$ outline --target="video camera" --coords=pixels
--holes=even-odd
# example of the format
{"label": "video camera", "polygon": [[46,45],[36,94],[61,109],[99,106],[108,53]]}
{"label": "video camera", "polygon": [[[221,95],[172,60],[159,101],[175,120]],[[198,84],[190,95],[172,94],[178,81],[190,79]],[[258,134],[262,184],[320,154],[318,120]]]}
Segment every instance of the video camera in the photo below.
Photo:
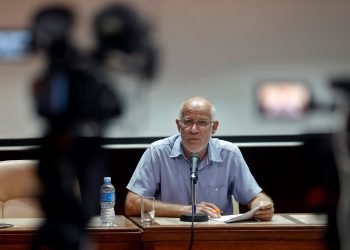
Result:
{"label": "video camera", "polygon": [[40,146],[38,173],[43,185],[43,190],[41,202],[46,219],[33,242],[33,249],[40,249],[43,245],[54,249],[82,249],[88,246],[88,238],[85,229],[90,218],[95,215],[98,207],[99,186],[106,170],[101,148],[103,131],[110,119],[119,116],[123,110],[123,104],[121,96],[112,87],[114,80],[110,78],[107,72],[112,70],[117,74],[127,73],[149,82],[156,74],[158,61],[157,56],[157,50],[151,35],[151,26],[137,11],[129,6],[121,4],[111,4],[96,14],[93,25],[96,42],[95,48],[87,52],[77,48],[72,44],[71,34],[74,21],[73,11],[64,6],[53,6],[45,8],[35,14],[31,31],[32,35],[31,47],[33,52],[40,52],[44,54],[47,66],[33,84],[33,92],[37,113],[46,120],[47,127]]}
{"label": "video camera", "polygon": [[[74,19],[73,13],[64,6],[57,6],[44,9],[35,15],[32,30],[32,45],[33,51],[43,51],[46,57],[48,67],[34,84],[34,94],[38,113],[54,125],[66,125],[87,120],[102,122],[113,117],[120,115],[123,109],[121,99],[112,89],[110,80],[105,73],[106,67],[112,67],[116,71],[125,71],[150,81],[156,75],[157,61],[157,55],[155,46],[151,36],[151,26],[135,10],[126,5],[115,4],[99,12],[96,16],[93,23],[94,33],[96,40],[96,48],[90,52],[83,52],[74,47],[70,37]],[[119,67],[111,65],[111,61],[118,62]]]}

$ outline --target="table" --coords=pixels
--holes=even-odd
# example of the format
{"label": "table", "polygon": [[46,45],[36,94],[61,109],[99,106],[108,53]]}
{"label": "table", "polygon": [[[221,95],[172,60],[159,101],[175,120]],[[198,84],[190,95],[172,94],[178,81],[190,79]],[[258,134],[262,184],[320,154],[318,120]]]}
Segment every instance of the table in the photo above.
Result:
{"label": "table", "polygon": [[[208,249],[233,249],[237,250],[242,249],[267,250],[272,249],[311,250],[323,250],[327,249],[325,240],[326,222],[326,215],[304,214],[275,214],[271,222],[245,221],[226,224],[212,221],[194,223],[194,234],[193,249],[207,250]],[[153,225],[145,227],[140,223],[140,218],[136,217],[129,218],[142,229],[142,241],[143,249],[148,250],[155,249],[159,250],[164,249],[188,249],[191,236],[191,222],[182,222],[177,218],[156,218]]]}
{"label": "table", "polygon": [[[207,250],[208,249],[246,249],[267,250],[274,249],[323,250],[327,249],[325,244],[326,216],[313,214],[276,214],[270,222],[245,221],[227,224],[211,221],[194,223],[194,234],[193,249]],[[188,249],[191,236],[191,222],[182,222],[177,218],[162,218],[158,217],[153,225],[145,227],[141,224],[139,217],[126,218],[120,214],[116,218],[117,227],[103,227],[99,226],[99,217],[94,217],[91,221],[88,230],[98,250],[125,249],[143,249],[148,250],[155,249],[159,250],[166,249]],[[0,249],[9,250],[20,250],[29,249],[32,238],[43,219],[31,218],[21,218],[17,219],[0,219],[0,222],[13,223],[15,226],[11,228],[0,229]]]}
{"label": "table", "polygon": [[[141,232],[139,228],[127,218],[121,215],[116,215],[116,226],[110,227],[103,227],[99,226],[99,217],[94,217],[89,225],[88,230],[95,245],[95,249],[100,250],[120,249],[123,250],[141,249]],[[29,249],[34,235],[43,219],[33,218],[12,218],[7,219],[0,219],[0,222],[13,224],[15,227],[0,229],[0,249],[9,250],[20,250]]]}

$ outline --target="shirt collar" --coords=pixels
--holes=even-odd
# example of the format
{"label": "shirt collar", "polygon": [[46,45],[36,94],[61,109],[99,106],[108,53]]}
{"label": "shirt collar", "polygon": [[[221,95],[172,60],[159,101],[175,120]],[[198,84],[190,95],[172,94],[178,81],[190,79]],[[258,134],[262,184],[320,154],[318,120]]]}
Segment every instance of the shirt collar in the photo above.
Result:
{"label": "shirt collar", "polygon": [[174,142],[170,155],[170,157],[175,158],[181,155],[185,156],[182,149],[181,144],[181,136],[179,135],[178,134],[175,138]]}
{"label": "shirt collar", "polygon": [[214,139],[212,138],[211,137],[209,141],[208,154],[208,158],[209,162],[222,162],[222,159],[219,153],[219,151],[214,142]]}

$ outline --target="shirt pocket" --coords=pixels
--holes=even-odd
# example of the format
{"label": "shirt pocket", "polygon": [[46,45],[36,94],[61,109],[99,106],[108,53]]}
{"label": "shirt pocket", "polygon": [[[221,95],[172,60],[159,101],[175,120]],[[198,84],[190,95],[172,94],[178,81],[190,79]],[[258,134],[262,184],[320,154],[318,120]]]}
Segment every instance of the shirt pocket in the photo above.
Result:
{"label": "shirt pocket", "polygon": [[218,184],[220,185],[208,185],[207,188],[206,193],[206,197],[205,197],[207,202],[213,203],[221,209],[222,209],[226,206],[228,193],[226,185]]}

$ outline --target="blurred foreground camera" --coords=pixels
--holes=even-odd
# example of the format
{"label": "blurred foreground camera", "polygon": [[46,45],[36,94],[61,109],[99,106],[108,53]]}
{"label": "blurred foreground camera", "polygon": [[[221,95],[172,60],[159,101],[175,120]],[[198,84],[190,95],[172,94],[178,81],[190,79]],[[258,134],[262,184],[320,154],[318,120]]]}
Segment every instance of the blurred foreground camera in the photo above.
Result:
{"label": "blurred foreground camera", "polygon": [[340,245],[340,249],[350,249],[350,240],[349,236],[350,226],[350,77],[334,77],[331,81],[331,85],[338,94],[337,103],[337,108],[341,113],[342,117],[342,121],[337,132],[334,134],[333,145],[333,151],[336,160],[338,173],[340,194],[336,214],[336,220]]}
{"label": "blurred foreground camera", "polygon": [[123,104],[121,95],[115,91],[111,85],[115,83],[108,74],[111,70],[118,75],[126,72],[149,82],[156,74],[157,58],[156,48],[150,36],[151,26],[134,9],[126,5],[114,4],[100,11],[94,19],[94,30],[97,42],[96,47],[91,51],[81,51],[71,43],[71,31],[74,24],[74,16],[72,11],[64,6],[54,6],[42,9],[35,16],[33,21],[31,46],[34,52],[41,52],[45,55],[46,67],[33,83],[33,94],[37,112],[46,122],[46,130],[40,146],[39,163],[38,173],[43,185],[43,192],[41,198],[41,203],[46,219],[33,242],[33,249],[40,249],[44,246],[50,249],[88,249],[89,241],[85,228],[90,218],[95,215],[99,205],[98,201],[100,183],[106,171],[105,161],[101,147],[103,132],[110,119],[119,116],[123,110]]}
{"label": "blurred foreground camera", "polygon": [[94,30],[98,48],[95,55],[96,59],[101,62],[114,64],[116,68],[123,68],[147,80],[154,78],[157,70],[158,62],[158,56],[156,47],[151,32],[151,26],[146,20],[126,5],[112,5],[100,12],[96,17],[94,21]]}

